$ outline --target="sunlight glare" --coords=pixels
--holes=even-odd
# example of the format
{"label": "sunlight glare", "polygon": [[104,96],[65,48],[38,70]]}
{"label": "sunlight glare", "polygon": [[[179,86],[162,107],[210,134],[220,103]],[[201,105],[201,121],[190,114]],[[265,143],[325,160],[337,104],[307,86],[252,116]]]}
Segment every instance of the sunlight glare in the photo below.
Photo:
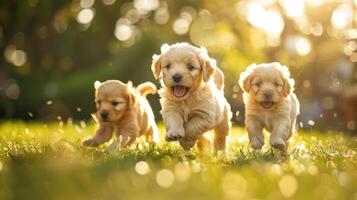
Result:
{"label": "sunlight glare", "polygon": [[317,7],[323,4],[324,2],[323,1],[325,0],[305,0],[305,3],[310,6]]}
{"label": "sunlight glare", "polygon": [[297,36],[295,45],[296,51],[297,53],[302,56],[309,54],[311,50],[311,44],[309,40],[303,37],[298,37]]}
{"label": "sunlight glare", "polygon": [[302,0],[281,0],[280,2],[282,6],[284,9],[286,15],[290,18],[296,18],[304,16],[304,1]]}
{"label": "sunlight glare", "polygon": [[342,4],[335,9],[332,14],[331,21],[332,25],[337,29],[342,29],[346,28],[351,24],[352,20],[352,14],[353,12],[351,6],[350,6],[347,4]]}
{"label": "sunlight glare", "polygon": [[279,12],[275,10],[267,10],[261,5],[253,2],[248,4],[248,8],[247,19],[252,25],[265,31],[270,37],[275,37],[273,38],[279,37],[284,28],[284,22]]}
{"label": "sunlight glare", "polygon": [[208,140],[211,141],[213,141],[213,137],[214,137],[212,133],[211,132],[207,132],[203,134],[203,137]]}

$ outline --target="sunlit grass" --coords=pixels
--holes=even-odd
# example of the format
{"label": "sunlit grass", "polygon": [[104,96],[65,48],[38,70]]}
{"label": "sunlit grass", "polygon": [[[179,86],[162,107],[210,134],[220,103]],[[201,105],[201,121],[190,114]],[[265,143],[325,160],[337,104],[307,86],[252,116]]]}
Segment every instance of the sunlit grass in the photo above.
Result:
{"label": "sunlit grass", "polygon": [[[284,159],[274,157],[268,145],[261,151],[253,151],[248,146],[247,136],[242,128],[233,128],[226,155],[216,155],[194,151],[189,155],[185,154],[177,144],[162,143],[154,145],[141,142],[135,147],[112,152],[108,152],[106,144],[98,148],[85,148],[80,144],[83,139],[93,134],[95,128],[93,124],[79,123],[62,124],[62,122],[49,124],[39,123],[3,122],[0,126],[0,199],[183,199],[284,199],[288,198],[297,199],[357,199],[357,170],[356,139],[347,135],[337,134],[326,134],[315,132],[299,132],[291,142],[290,155]],[[161,125],[161,134],[165,133]]]}

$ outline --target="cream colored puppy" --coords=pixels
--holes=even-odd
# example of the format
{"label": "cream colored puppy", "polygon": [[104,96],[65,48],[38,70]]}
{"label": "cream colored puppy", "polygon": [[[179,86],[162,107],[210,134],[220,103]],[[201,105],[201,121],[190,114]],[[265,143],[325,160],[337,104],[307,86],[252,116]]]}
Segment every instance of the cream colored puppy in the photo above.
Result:
{"label": "cream colored puppy", "polygon": [[276,62],[267,64],[253,65],[249,66],[245,72],[241,73],[239,83],[244,92],[243,96],[245,105],[246,118],[245,122],[252,148],[257,149],[261,149],[264,144],[264,140],[262,131],[265,129],[271,133],[270,138],[270,146],[284,150],[288,147],[288,140],[295,130],[295,125],[297,116],[299,113],[299,102],[295,94],[293,93],[294,81],[290,76],[288,68]]}
{"label": "cream colored puppy", "polygon": [[205,141],[201,134],[212,129],[214,130],[214,144],[215,150],[225,150],[226,137],[229,133],[231,125],[230,121],[231,117],[230,106],[224,96],[224,76],[221,70],[217,68],[215,60],[209,57],[205,48],[198,48],[186,43],[178,43],[173,45],[164,44],[161,48],[161,54],[153,56],[152,70],[156,79],[160,78],[162,87],[159,92],[161,98],[160,100],[162,108],[161,113],[167,130],[166,141],[174,141],[178,140],[183,148],[187,150],[193,147],[198,139],[201,142]]}
{"label": "cream colored puppy", "polygon": [[82,143],[86,146],[97,146],[106,142],[112,138],[114,132],[117,138],[117,139],[113,144],[112,148],[118,145],[125,146],[132,144],[138,136],[145,136],[150,141],[158,141],[158,130],[155,122],[153,113],[149,103],[146,98],[147,94],[156,94],[156,86],[149,82],[142,83],[135,89],[130,81],[126,84],[117,80],[110,80],[103,83],[96,81],[95,86],[95,100],[97,109],[96,116],[99,125],[95,135]]}

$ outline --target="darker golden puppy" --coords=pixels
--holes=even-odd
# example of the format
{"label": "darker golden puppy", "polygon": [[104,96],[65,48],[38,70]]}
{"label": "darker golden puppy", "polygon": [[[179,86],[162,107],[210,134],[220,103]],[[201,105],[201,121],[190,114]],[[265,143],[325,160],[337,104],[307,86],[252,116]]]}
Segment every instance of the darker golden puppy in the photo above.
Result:
{"label": "darker golden puppy", "polygon": [[118,139],[113,143],[114,147],[119,144],[121,146],[126,146],[132,144],[138,136],[146,136],[150,142],[151,140],[158,141],[158,132],[153,113],[151,108],[146,98],[147,94],[156,94],[156,86],[149,82],[142,83],[136,88],[132,87],[131,81],[126,84],[120,81],[114,80],[110,80],[103,83],[97,82],[95,84],[95,100],[97,109],[96,116],[99,126],[93,138],[86,140],[83,144],[87,146],[97,146],[108,141],[112,138],[114,132]]}

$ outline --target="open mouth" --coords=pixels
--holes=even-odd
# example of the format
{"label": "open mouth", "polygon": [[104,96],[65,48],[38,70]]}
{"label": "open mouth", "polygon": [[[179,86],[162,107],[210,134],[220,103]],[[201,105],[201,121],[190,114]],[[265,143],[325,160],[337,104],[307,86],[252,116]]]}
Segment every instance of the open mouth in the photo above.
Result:
{"label": "open mouth", "polygon": [[274,102],[270,101],[263,101],[265,102],[261,102],[261,106],[265,109],[267,109],[271,108],[274,104]]}
{"label": "open mouth", "polygon": [[172,91],[173,95],[177,98],[181,98],[185,96],[187,93],[189,89],[189,88],[183,86],[177,85],[172,87]]}

